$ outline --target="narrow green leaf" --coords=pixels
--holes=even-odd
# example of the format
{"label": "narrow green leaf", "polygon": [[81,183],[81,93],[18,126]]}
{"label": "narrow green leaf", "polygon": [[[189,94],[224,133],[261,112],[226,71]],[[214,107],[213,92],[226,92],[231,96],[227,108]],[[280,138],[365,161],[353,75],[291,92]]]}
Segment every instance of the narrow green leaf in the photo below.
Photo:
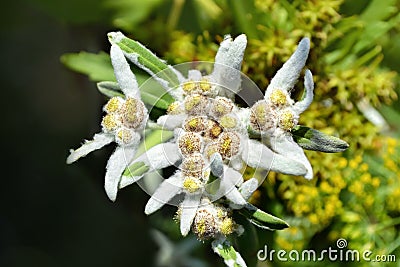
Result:
{"label": "narrow green leaf", "polygon": [[349,144],[339,138],[325,134],[317,130],[303,126],[297,125],[292,131],[293,137],[296,142],[304,149],[324,152],[328,153],[341,152],[345,151],[349,146]]}
{"label": "narrow green leaf", "polygon": [[119,96],[120,97],[124,97],[124,96],[118,85],[118,83],[109,81],[105,81],[97,83],[97,87],[100,92],[106,96],[110,98]]}
{"label": "narrow green leaf", "polygon": [[225,264],[229,267],[245,267],[247,266],[240,254],[236,251],[229,241],[225,240],[216,240],[212,242],[212,247],[215,253],[216,253],[221,257],[224,259]]}
{"label": "narrow green leaf", "polygon": [[114,71],[112,67],[110,58],[108,54],[104,52],[99,52],[98,54],[90,53],[82,51],[78,53],[71,53],[62,55],[60,59],[63,64],[69,68],[77,72],[88,75],[92,81],[115,81]]}
{"label": "narrow green leaf", "polygon": [[147,75],[140,74],[136,74],[137,81],[140,85],[141,97],[143,102],[151,106],[155,106],[161,109],[167,109],[169,105],[175,101],[173,97],[169,94],[166,91],[156,80],[152,78]]}
{"label": "narrow green leaf", "polygon": [[[146,82],[144,86],[140,86],[141,98],[143,102],[153,107],[153,106],[157,107],[161,109],[167,109],[170,104],[174,101],[172,97],[162,88],[160,88],[159,84],[152,84],[156,81],[152,82]],[[116,82],[104,81],[97,84],[98,89],[101,93],[110,98],[116,96],[125,97]],[[139,84],[141,82],[138,78]]]}
{"label": "narrow green leaf", "polygon": [[138,42],[127,37],[122,35],[122,33],[110,33],[109,38],[111,42],[117,44],[123,51],[134,56],[129,58],[130,60],[141,68],[155,75],[164,81],[168,82],[170,88],[176,87],[179,83],[177,76],[171,68],[147,48]]}
{"label": "narrow green leaf", "polygon": [[243,207],[240,211],[245,217],[247,217],[250,222],[259,227],[263,229],[274,230],[280,230],[289,227],[289,225],[283,220],[279,218],[267,213],[248,203],[248,204]]}
{"label": "narrow green leaf", "polygon": [[[155,130],[153,131],[152,131],[148,134],[146,136],[139,146],[136,152],[136,157],[138,157],[143,154],[147,150],[154,146],[167,141],[172,138],[174,134],[173,133],[172,131],[162,130]],[[146,166],[145,163],[141,162],[135,162],[126,168],[123,174],[123,176],[138,176],[143,174],[149,170],[149,166]]]}
{"label": "narrow green leaf", "polygon": [[160,129],[161,130],[155,130],[146,135],[146,136],[143,141],[138,148],[136,154],[138,156],[142,154],[147,150],[153,147],[154,146],[165,142],[172,138],[174,135],[173,131],[164,130]]}
{"label": "narrow green leaf", "polygon": [[147,166],[142,162],[137,162],[131,165],[126,168],[123,174],[123,176],[130,176],[135,177],[133,176],[138,176],[142,175],[149,170],[149,166]]}

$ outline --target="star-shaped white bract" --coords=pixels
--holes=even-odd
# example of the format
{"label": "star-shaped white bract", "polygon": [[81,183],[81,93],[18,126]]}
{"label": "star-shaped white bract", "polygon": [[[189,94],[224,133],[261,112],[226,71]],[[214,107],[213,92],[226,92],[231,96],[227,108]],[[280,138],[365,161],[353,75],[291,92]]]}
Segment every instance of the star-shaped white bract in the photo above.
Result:
{"label": "star-shaped white bract", "polygon": [[[174,98],[175,102],[170,105],[166,115],[160,117],[156,122],[164,128],[175,132],[175,137],[171,142],[159,144],[151,148],[132,162],[131,166],[141,166],[145,165],[148,169],[146,173],[138,176],[123,176],[118,188],[122,188],[139,180],[147,173],[170,166],[175,165],[180,168],[175,174],[162,182],[147,204],[145,210],[146,215],[153,213],[177,195],[183,194],[183,199],[180,205],[181,209],[180,226],[182,235],[186,235],[189,231],[202,199],[206,197],[212,201],[225,197],[232,208],[240,208],[246,204],[246,200],[258,186],[258,182],[254,178],[243,184],[243,177],[239,171],[243,166],[243,162],[252,167],[275,171],[288,174],[304,175],[307,171],[303,164],[299,162],[275,153],[265,145],[258,141],[250,139],[247,132],[250,110],[238,108],[233,101],[234,97],[241,88],[241,74],[240,70],[247,41],[245,34],[233,39],[228,36],[224,39],[217,53],[213,70],[210,75],[204,75],[196,69],[189,70],[186,77],[169,65],[167,70],[173,70],[180,83],[176,88],[171,88],[168,81],[160,79],[164,75],[156,75],[139,63],[137,54],[124,52],[125,57],[149,73],[163,85]],[[218,179],[219,183],[216,190],[212,191],[206,190],[209,186],[210,173]],[[112,43],[125,38],[121,33],[109,33],[110,39]]]}
{"label": "star-shaped white bract", "polygon": [[313,93],[314,85],[312,75],[310,71],[306,69],[304,80],[305,94],[304,98],[296,103],[290,96],[292,90],[305,65],[308,55],[310,47],[310,42],[308,38],[303,38],[299,44],[295,52],[276,74],[267,88],[264,99],[259,101],[251,107],[250,125],[253,130],[261,133],[263,138],[266,138],[270,148],[275,152],[287,158],[298,162],[302,164],[306,167],[307,171],[305,178],[310,179],[314,176],[311,165],[305,155],[303,150],[293,139],[291,131],[298,123],[299,115],[308,108],[313,99]]}
{"label": "star-shaped white bract", "polygon": [[115,201],[121,176],[124,170],[132,160],[135,154],[136,150],[141,138],[141,132],[147,123],[148,113],[146,108],[140,98],[140,93],[136,79],[130,68],[121,49],[116,45],[112,45],[110,53],[116,79],[121,90],[126,97],[114,97],[110,99],[104,107],[105,115],[102,121],[102,132],[94,135],[93,140],[87,141],[78,149],[72,150],[67,160],[68,164],[72,163],[91,152],[100,148],[114,141],[119,145],[109,159],[107,164],[105,178],[105,190],[110,200]]}

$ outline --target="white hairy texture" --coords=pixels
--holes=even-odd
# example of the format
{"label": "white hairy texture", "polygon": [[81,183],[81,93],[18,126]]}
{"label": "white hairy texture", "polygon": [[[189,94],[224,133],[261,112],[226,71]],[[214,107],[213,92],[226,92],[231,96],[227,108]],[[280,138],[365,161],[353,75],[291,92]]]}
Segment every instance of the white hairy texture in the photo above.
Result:
{"label": "white hairy texture", "polygon": [[240,187],[239,190],[245,200],[248,200],[254,192],[258,187],[258,180],[255,178],[251,178],[243,183]]}
{"label": "white hairy texture", "polygon": [[242,175],[238,172],[229,167],[225,167],[224,170],[224,174],[221,180],[219,191],[220,194],[225,196],[228,199],[234,204],[241,206],[245,205],[247,203],[236,187],[235,185],[240,184],[242,183],[243,179]]}
{"label": "white hairy texture", "polygon": [[[279,135],[274,139],[273,148],[276,153],[280,154],[279,156],[283,159],[288,159],[301,164],[306,168],[306,172],[302,174],[294,174],[297,175],[301,175],[308,179],[313,179],[313,172],[312,167],[305,154],[302,148],[295,142],[290,134],[285,135]],[[275,156],[274,162],[278,163],[278,156]],[[291,163],[289,167],[293,167],[295,164]],[[283,172],[286,173],[288,172]]]}
{"label": "white hairy texture", "polygon": [[221,43],[215,59],[214,69],[212,75],[211,75],[217,84],[221,86],[219,94],[221,96],[225,96],[229,98],[233,98],[236,93],[240,90],[241,80],[241,73],[240,71],[245,49],[247,44],[247,40],[246,35],[242,34],[233,41],[229,35],[225,37],[224,41]]}
{"label": "white hairy texture", "polygon": [[244,127],[250,124],[250,116],[251,112],[250,108],[239,108],[235,113],[236,115],[239,119],[241,123]]}
{"label": "white hairy texture", "polygon": [[[307,170],[303,163],[296,160],[290,157],[287,157],[286,153],[283,155],[279,155],[279,152],[275,153],[267,147],[261,143],[257,141],[253,140],[248,140],[248,145],[244,150],[242,154],[242,159],[251,167],[255,168],[259,168],[267,170],[271,170],[277,172],[294,175],[305,175],[307,172]],[[276,147],[280,146],[276,143]]]}
{"label": "white hairy texture", "polygon": [[91,152],[95,150],[99,149],[108,144],[114,141],[114,135],[103,133],[99,133],[94,135],[93,140],[87,141],[85,141],[85,142],[82,146],[75,150],[70,149],[70,154],[67,159],[65,163],[70,164],[74,162],[80,158],[85,156]]}
{"label": "white hairy texture", "polygon": [[181,127],[187,116],[186,114],[181,114],[177,115],[164,115],[159,117],[157,121],[157,124],[163,127],[164,129],[173,130],[176,128]]}
{"label": "white hairy texture", "polygon": [[298,115],[305,111],[310,105],[312,103],[314,94],[313,95],[314,85],[312,74],[311,71],[307,69],[305,73],[304,81],[305,91],[305,95],[304,99],[301,100],[294,104],[293,109],[297,114]]}
{"label": "white hairy texture", "polygon": [[[139,55],[135,53],[128,53],[124,51],[123,50],[124,55],[133,63],[148,73],[164,87],[165,89],[175,100],[180,101],[183,99],[183,90],[178,87],[179,88],[173,88],[173,86],[167,81],[159,77],[159,73],[155,73],[148,68],[141,64],[138,59]],[[178,77],[178,81],[184,80],[184,79],[181,74],[179,76],[178,71],[177,71],[170,66],[168,64],[168,68],[174,72]],[[139,43],[137,43],[146,49],[144,46]],[[160,60],[164,62],[164,61],[160,59]]]}
{"label": "white hairy texture", "polygon": [[211,157],[210,164],[210,168],[213,175],[217,177],[221,177],[223,175],[224,171],[223,161],[221,155],[218,153],[214,153]]}
{"label": "white hairy texture", "polygon": [[184,199],[181,205],[182,210],[181,214],[180,223],[180,230],[182,235],[185,236],[188,234],[195,216],[200,203],[200,200],[202,195],[201,193],[198,193],[194,194],[186,194]]}
{"label": "white hairy texture", "polygon": [[126,147],[117,147],[114,153],[110,157],[107,164],[106,170],[105,181],[104,185],[107,195],[111,201],[115,201],[117,194],[119,181],[123,172],[133,158],[136,151],[136,146],[128,146]]}
{"label": "white hairy texture", "polygon": [[147,203],[145,207],[145,214],[149,215],[150,214],[156,211],[166,204],[170,200],[176,195],[182,191],[182,184],[183,180],[180,172],[177,172],[169,178],[163,181],[158,187]]}
{"label": "white hairy texture", "polygon": [[202,75],[200,71],[195,69],[193,69],[188,71],[188,80],[197,81],[201,81],[202,77]]}
{"label": "white hairy texture", "polygon": [[307,38],[303,38],[300,42],[296,50],[292,55],[277,72],[271,81],[266,91],[265,95],[265,99],[268,99],[272,91],[276,89],[280,89],[285,91],[290,92],[294,86],[305,64],[308,57],[310,46],[310,40]]}
{"label": "white hairy texture", "polygon": [[112,44],[110,52],[111,60],[113,67],[115,76],[119,86],[125,96],[140,99],[140,93],[136,79],[121,49],[118,45]]}

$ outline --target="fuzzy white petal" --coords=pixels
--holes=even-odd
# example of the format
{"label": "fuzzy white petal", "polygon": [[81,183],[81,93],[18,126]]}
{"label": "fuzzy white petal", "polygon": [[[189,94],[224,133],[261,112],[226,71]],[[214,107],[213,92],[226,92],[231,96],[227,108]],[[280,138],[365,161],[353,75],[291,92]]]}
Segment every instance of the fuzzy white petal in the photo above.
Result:
{"label": "fuzzy white petal", "polygon": [[[257,168],[261,168],[266,170],[270,170],[286,174],[297,175],[305,175],[307,171],[306,167],[300,162],[295,159],[290,158],[285,156],[279,155],[279,152],[275,153],[267,147],[261,143],[257,141],[253,140],[248,140],[248,144],[244,149],[242,154],[242,158],[250,167]],[[279,144],[276,144],[276,147],[279,147]]]}
{"label": "fuzzy white petal", "polygon": [[[151,75],[155,79],[177,100],[183,100],[183,90],[178,88],[179,89],[169,90],[173,88],[173,87],[169,82],[164,79],[160,78],[160,73],[155,73],[151,70],[139,62],[139,55],[136,53],[130,53],[123,51],[124,54],[127,59]],[[126,37],[120,32],[110,32],[108,34],[109,40],[112,45],[116,45],[120,42]],[[168,65],[168,70],[173,72],[177,78],[180,83],[185,80],[182,74],[172,67],[173,66]],[[144,46],[138,42],[136,44],[144,50],[146,50],[152,57],[156,58],[157,56],[152,52]],[[163,60],[159,59],[160,61],[164,62]]]}
{"label": "fuzzy white petal", "polygon": [[289,92],[294,86],[302,70],[305,65],[308,55],[310,47],[310,40],[307,38],[303,38],[300,42],[296,50],[292,55],[275,75],[267,88],[265,95],[266,99],[273,90],[278,89],[284,90]]}
{"label": "fuzzy white petal", "polygon": [[225,171],[220,184],[219,193],[223,195],[234,204],[239,205],[244,205],[247,203],[236,187],[235,185],[237,184],[241,184],[243,180],[243,179],[242,175],[238,172],[229,167],[225,167]]}
{"label": "fuzzy white petal", "polygon": [[184,199],[182,203],[182,209],[180,221],[180,230],[182,235],[185,236],[187,235],[190,229],[200,203],[200,201],[202,194],[198,193],[199,194],[186,194]]}
{"label": "fuzzy white petal", "polygon": [[215,153],[211,156],[210,163],[210,168],[213,175],[217,177],[221,177],[223,175],[224,171],[223,161],[221,156],[219,153]]}
{"label": "fuzzy white petal", "polygon": [[147,203],[145,207],[145,214],[149,215],[150,214],[158,210],[176,195],[180,193],[182,189],[182,176],[180,172],[176,173],[169,178],[163,181],[158,187]]}
{"label": "fuzzy white petal", "polygon": [[114,141],[114,135],[112,135],[104,133],[94,134],[93,140],[89,141],[85,141],[85,142],[82,146],[75,150],[70,149],[70,154],[68,157],[66,161],[67,164],[70,164],[74,162],[80,158],[85,156],[91,152],[95,150],[99,149],[108,144]]}
{"label": "fuzzy white petal", "polygon": [[178,115],[164,115],[159,117],[157,121],[157,123],[165,129],[172,130],[178,127],[182,127],[182,125],[187,116],[188,115],[182,114]]}
{"label": "fuzzy white petal", "polygon": [[305,91],[305,96],[302,100],[295,103],[293,108],[294,110],[297,114],[301,114],[303,112],[309,107],[313,100],[313,94],[314,86],[313,79],[311,71],[307,69],[305,73],[304,81]]}
{"label": "fuzzy white petal", "polygon": [[188,71],[188,79],[194,81],[200,81],[202,79],[202,75],[200,71],[195,69],[193,69]]}
{"label": "fuzzy white petal", "polygon": [[[302,174],[306,179],[313,179],[313,172],[312,167],[305,154],[303,150],[293,139],[291,135],[287,134],[288,135],[283,135],[276,137],[273,147],[274,151],[281,155],[282,158],[286,158],[299,163],[303,165],[306,169],[306,173]],[[276,161],[277,157],[273,160]]]}
{"label": "fuzzy white petal", "polygon": [[224,178],[229,180],[233,185],[240,186],[243,182],[243,177],[241,173],[229,167],[226,167],[225,165],[224,172]]}
{"label": "fuzzy white petal", "polygon": [[[129,164],[132,165],[138,162],[142,162],[150,169],[145,173],[151,172],[158,169],[162,169],[167,167],[173,165],[181,159],[181,155],[179,151],[178,146],[174,143],[163,143],[155,146],[151,148],[139,157]],[[140,176],[123,176],[119,186],[121,188],[125,187],[141,179],[144,174]]]}
{"label": "fuzzy white petal", "polygon": [[130,146],[124,147],[118,146],[115,151],[110,157],[107,163],[105,179],[104,185],[107,195],[111,201],[115,201],[117,194],[119,181],[123,172],[133,158],[136,151],[136,146]]}
{"label": "fuzzy white petal", "polygon": [[117,44],[113,44],[110,51],[111,61],[114,69],[114,73],[119,86],[124,94],[128,97],[132,97],[140,100],[140,93],[136,79],[121,49]]}
{"label": "fuzzy white petal", "polygon": [[240,71],[245,49],[247,44],[247,40],[246,35],[242,34],[243,35],[237,36],[233,42],[232,39],[229,35],[225,37],[223,42],[221,43],[215,59],[214,69],[212,75],[214,81],[218,84],[222,86],[220,90],[219,95],[224,96],[231,98],[239,91],[241,83],[241,73]]}
{"label": "fuzzy white petal", "polygon": [[239,190],[245,200],[248,200],[254,192],[258,187],[258,180],[255,178],[251,178],[243,183],[240,187]]}

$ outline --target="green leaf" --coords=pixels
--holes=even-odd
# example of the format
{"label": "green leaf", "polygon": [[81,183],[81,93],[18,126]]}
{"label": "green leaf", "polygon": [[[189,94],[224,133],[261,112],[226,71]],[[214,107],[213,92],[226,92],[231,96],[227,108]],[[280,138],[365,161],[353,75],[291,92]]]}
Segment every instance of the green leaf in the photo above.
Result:
{"label": "green leaf", "polygon": [[252,205],[248,203],[248,204],[244,206],[245,207],[240,210],[240,213],[246,217],[250,222],[259,227],[263,229],[274,230],[279,230],[284,229],[289,227],[289,225],[283,220],[265,212]]}
{"label": "green leaf", "polygon": [[144,139],[143,141],[138,148],[136,154],[138,156],[142,154],[154,146],[165,142],[172,138],[174,135],[173,131],[170,131],[161,129],[159,130],[154,130],[147,134]]}
{"label": "green leaf", "polygon": [[[148,134],[146,136],[139,146],[136,153],[136,157],[140,156],[141,155],[149,149],[154,146],[167,141],[172,138],[174,134],[173,133],[172,131],[162,130],[155,130],[153,131],[152,131]],[[149,170],[149,166],[147,166],[142,162],[135,162],[126,168],[123,174],[123,176],[138,176],[142,175]]]}
{"label": "green leaf", "polygon": [[212,242],[212,247],[215,253],[216,253],[224,259],[225,264],[229,267],[245,267],[247,266],[240,254],[236,251],[229,241],[225,240],[220,240],[218,239]]}
{"label": "green leaf", "polygon": [[126,168],[123,174],[123,176],[128,176],[132,177],[136,176],[140,176],[147,172],[150,168],[151,167],[147,166],[142,162],[135,162],[135,163],[131,165]]}
{"label": "green leaf", "polygon": [[[142,101],[152,107],[157,107],[161,109],[167,109],[168,107],[174,100],[154,79],[150,79],[146,82],[140,87],[141,97]],[[118,85],[119,84],[115,82],[105,81],[97,84],[98,89],[101,93],[110,98],[117,96],[124,97],[124,96]],[[139,84],[142,83],[145,78],[140,78],[142,79],[138,79]],[[141,77],[137,74],[137,78]]]}
{"label": "green leaf", "polygon": [[324,152],[328,153],[341,152],[345,151],[349,147],[348,143],[336,137],[325,134],[317,130],[308,127],[297,125],[292,131],[293,137],[296,143],[297,143],[304,149]]}
{"label": "green leaf", "polygon": [[127,56],[131,61],[141,68],[155,75],[159,78],[167,82],[170,88],[174,88],[179,85],[179,81],[175,73],[170,66],[169,66],[148,49],[138,42],[129,38],[128,38],[120,33],[109,33],[109,38],[111,42],[116,44],[131,57]]}
{"label": "green leaf", "polygon": [[100,92],[106,96],[110,98],[119,96],[120,97],[124,97],[124,96],[118,85],[118,83],[109,81],[103,81],[105,82],[101,82],[97,83],[97,87]]}
{"label": "green leaf", "polygon": [[145,0],[147,1],[139,0],[106,0],[103,6],[112,11],[113,17],[113,24],[118,28],[120,28],[130,32],[134,31],[139,23],[143,21],[150,16],[150,14],[164,1],[160,0]]}
{"label": "green leaf", "polygon": [[115,81],[114,71],[112,67],[110,58],[108,54],[104,52],[99,52],[98,54],[90,53],[82,51],[78,53],[71,53],[62,55],[60,59],[62,63],[71,69],[77,72],[88,75],[92,81]]}
{"label": "green leaf", "polygon": [[140,84],[141,98],[143,102],[151,106],[155,106],[161,109],[166,110],[170,104],[175,101],[173,97],[165,91],[165,90],[156,80],[152,78],[147,75],[140,74],[136,74],[137,81]]}

